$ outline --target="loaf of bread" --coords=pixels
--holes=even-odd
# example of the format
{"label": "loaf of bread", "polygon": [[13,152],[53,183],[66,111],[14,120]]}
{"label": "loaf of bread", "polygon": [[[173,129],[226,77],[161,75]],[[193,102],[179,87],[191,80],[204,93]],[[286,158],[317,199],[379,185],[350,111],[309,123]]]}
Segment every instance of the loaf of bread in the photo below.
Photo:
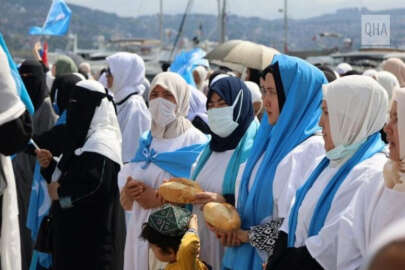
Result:
{"label": "loaf of bread", "polygon": [[195,195],[203,191],[199,185],[194,181],[189,180],[184,178],[172,178],[167,182],[162,184],[159,188],[159,193],[163,198],[165,200],[169,202],[182,204],[186,204],[190,203],[195,199]]}
{"label": "loaf of bread", "polygon": [[224,203],[210,202],[205,205],[203,209],[204,219],[205,217],[206,222],[217,229],[225,232],[235,230],[240,228],[241,224],[240,216],[234,207],[228,203]]}

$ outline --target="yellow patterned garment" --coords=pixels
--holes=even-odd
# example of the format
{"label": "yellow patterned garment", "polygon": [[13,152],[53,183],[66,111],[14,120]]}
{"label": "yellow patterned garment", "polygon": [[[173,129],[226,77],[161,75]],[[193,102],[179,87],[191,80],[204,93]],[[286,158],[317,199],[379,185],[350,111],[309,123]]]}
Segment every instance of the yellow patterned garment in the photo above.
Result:
{"label": "yellow patterned garment", "polygon": [[200,241],[198,235],[192,232],[188,232],[183,236],[177,255],[177,261],[173,263],[168,264],[165,270],[208,270],[208,269],[203,262],[199,260],[198,256],[199,256]]}

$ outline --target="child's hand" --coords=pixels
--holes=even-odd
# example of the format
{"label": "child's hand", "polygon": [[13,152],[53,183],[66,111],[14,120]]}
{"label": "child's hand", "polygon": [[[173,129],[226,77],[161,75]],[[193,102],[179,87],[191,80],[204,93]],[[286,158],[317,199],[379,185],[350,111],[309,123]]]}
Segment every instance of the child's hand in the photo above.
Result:
{"label": "child's hand", "polygon": [[198,231],[198,219],[196,214],[193,214],[189,222],[189,229],[193,229],[197,231]]}

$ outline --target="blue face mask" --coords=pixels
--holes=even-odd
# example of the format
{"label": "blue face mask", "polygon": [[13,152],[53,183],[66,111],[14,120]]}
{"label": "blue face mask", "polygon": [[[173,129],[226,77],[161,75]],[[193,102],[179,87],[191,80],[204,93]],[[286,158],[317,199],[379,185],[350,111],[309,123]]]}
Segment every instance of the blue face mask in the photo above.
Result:
{"label": "blue face mask", "polygon": [[363,141],[349,145],[341,145],[331,150],[326,153],[326,156],[329,160],[334,161],[343,159],[353,155],[360,147],[365,141],[364,139]]}

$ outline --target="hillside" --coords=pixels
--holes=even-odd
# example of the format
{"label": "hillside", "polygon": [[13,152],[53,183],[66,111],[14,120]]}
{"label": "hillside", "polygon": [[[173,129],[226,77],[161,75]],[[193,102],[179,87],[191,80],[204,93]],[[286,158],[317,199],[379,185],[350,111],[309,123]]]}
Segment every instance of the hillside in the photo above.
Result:
{"label": "hillside", "polygon": [[[396,47],[405,46],[405,9],[401,9],[372,12],[365,9],[344,9],[334,13],[308,19],[297,20],[289,19],[289,50],[306,50],[319,48],[319,44],[311,39],[316,34],[322,32],[338,32],[353,40],[355,48],[360,45],[360,27],[361,14],[391,14],[392,45]],[[78,34],[79,38],[78,44],[80,48],[94,48],[96,39],[101,35],[107,40],[114,38],[127,38],[134,37],[153,38],[157,39],[159,36],[157,15],[153,16],[142,16],[134,18],[128,18],[120,17],[115,14],[90,9],[75,5],[69,3],[72,13],[71,32]],[[12,51],[17,52],[29,51],[35,39],[27,34],[30,26],[42,24],[50,5],[50,0],[3,0],[0,9],[0,30],[5,37]],[[247,39],[275,47],[281,49],[283,37],[283,20],[267,20],[253,17],[249,18],[231,15],[227,19],[227,33],[229,39]],[[204,35],[212,40],[217,39],[216,27],[217,17],[210,15],[191,14],[187,19],[184,31],[186,37],[191,38],[195,35],[201,24]],[[168,15],[164,17],[164,28],[177,30],[183,15]],[[49,42],[52,48],[65,48],[66,38],[51,38]],[[328,46],[342,45],[340,41],[324,39],[323,43]]]}

